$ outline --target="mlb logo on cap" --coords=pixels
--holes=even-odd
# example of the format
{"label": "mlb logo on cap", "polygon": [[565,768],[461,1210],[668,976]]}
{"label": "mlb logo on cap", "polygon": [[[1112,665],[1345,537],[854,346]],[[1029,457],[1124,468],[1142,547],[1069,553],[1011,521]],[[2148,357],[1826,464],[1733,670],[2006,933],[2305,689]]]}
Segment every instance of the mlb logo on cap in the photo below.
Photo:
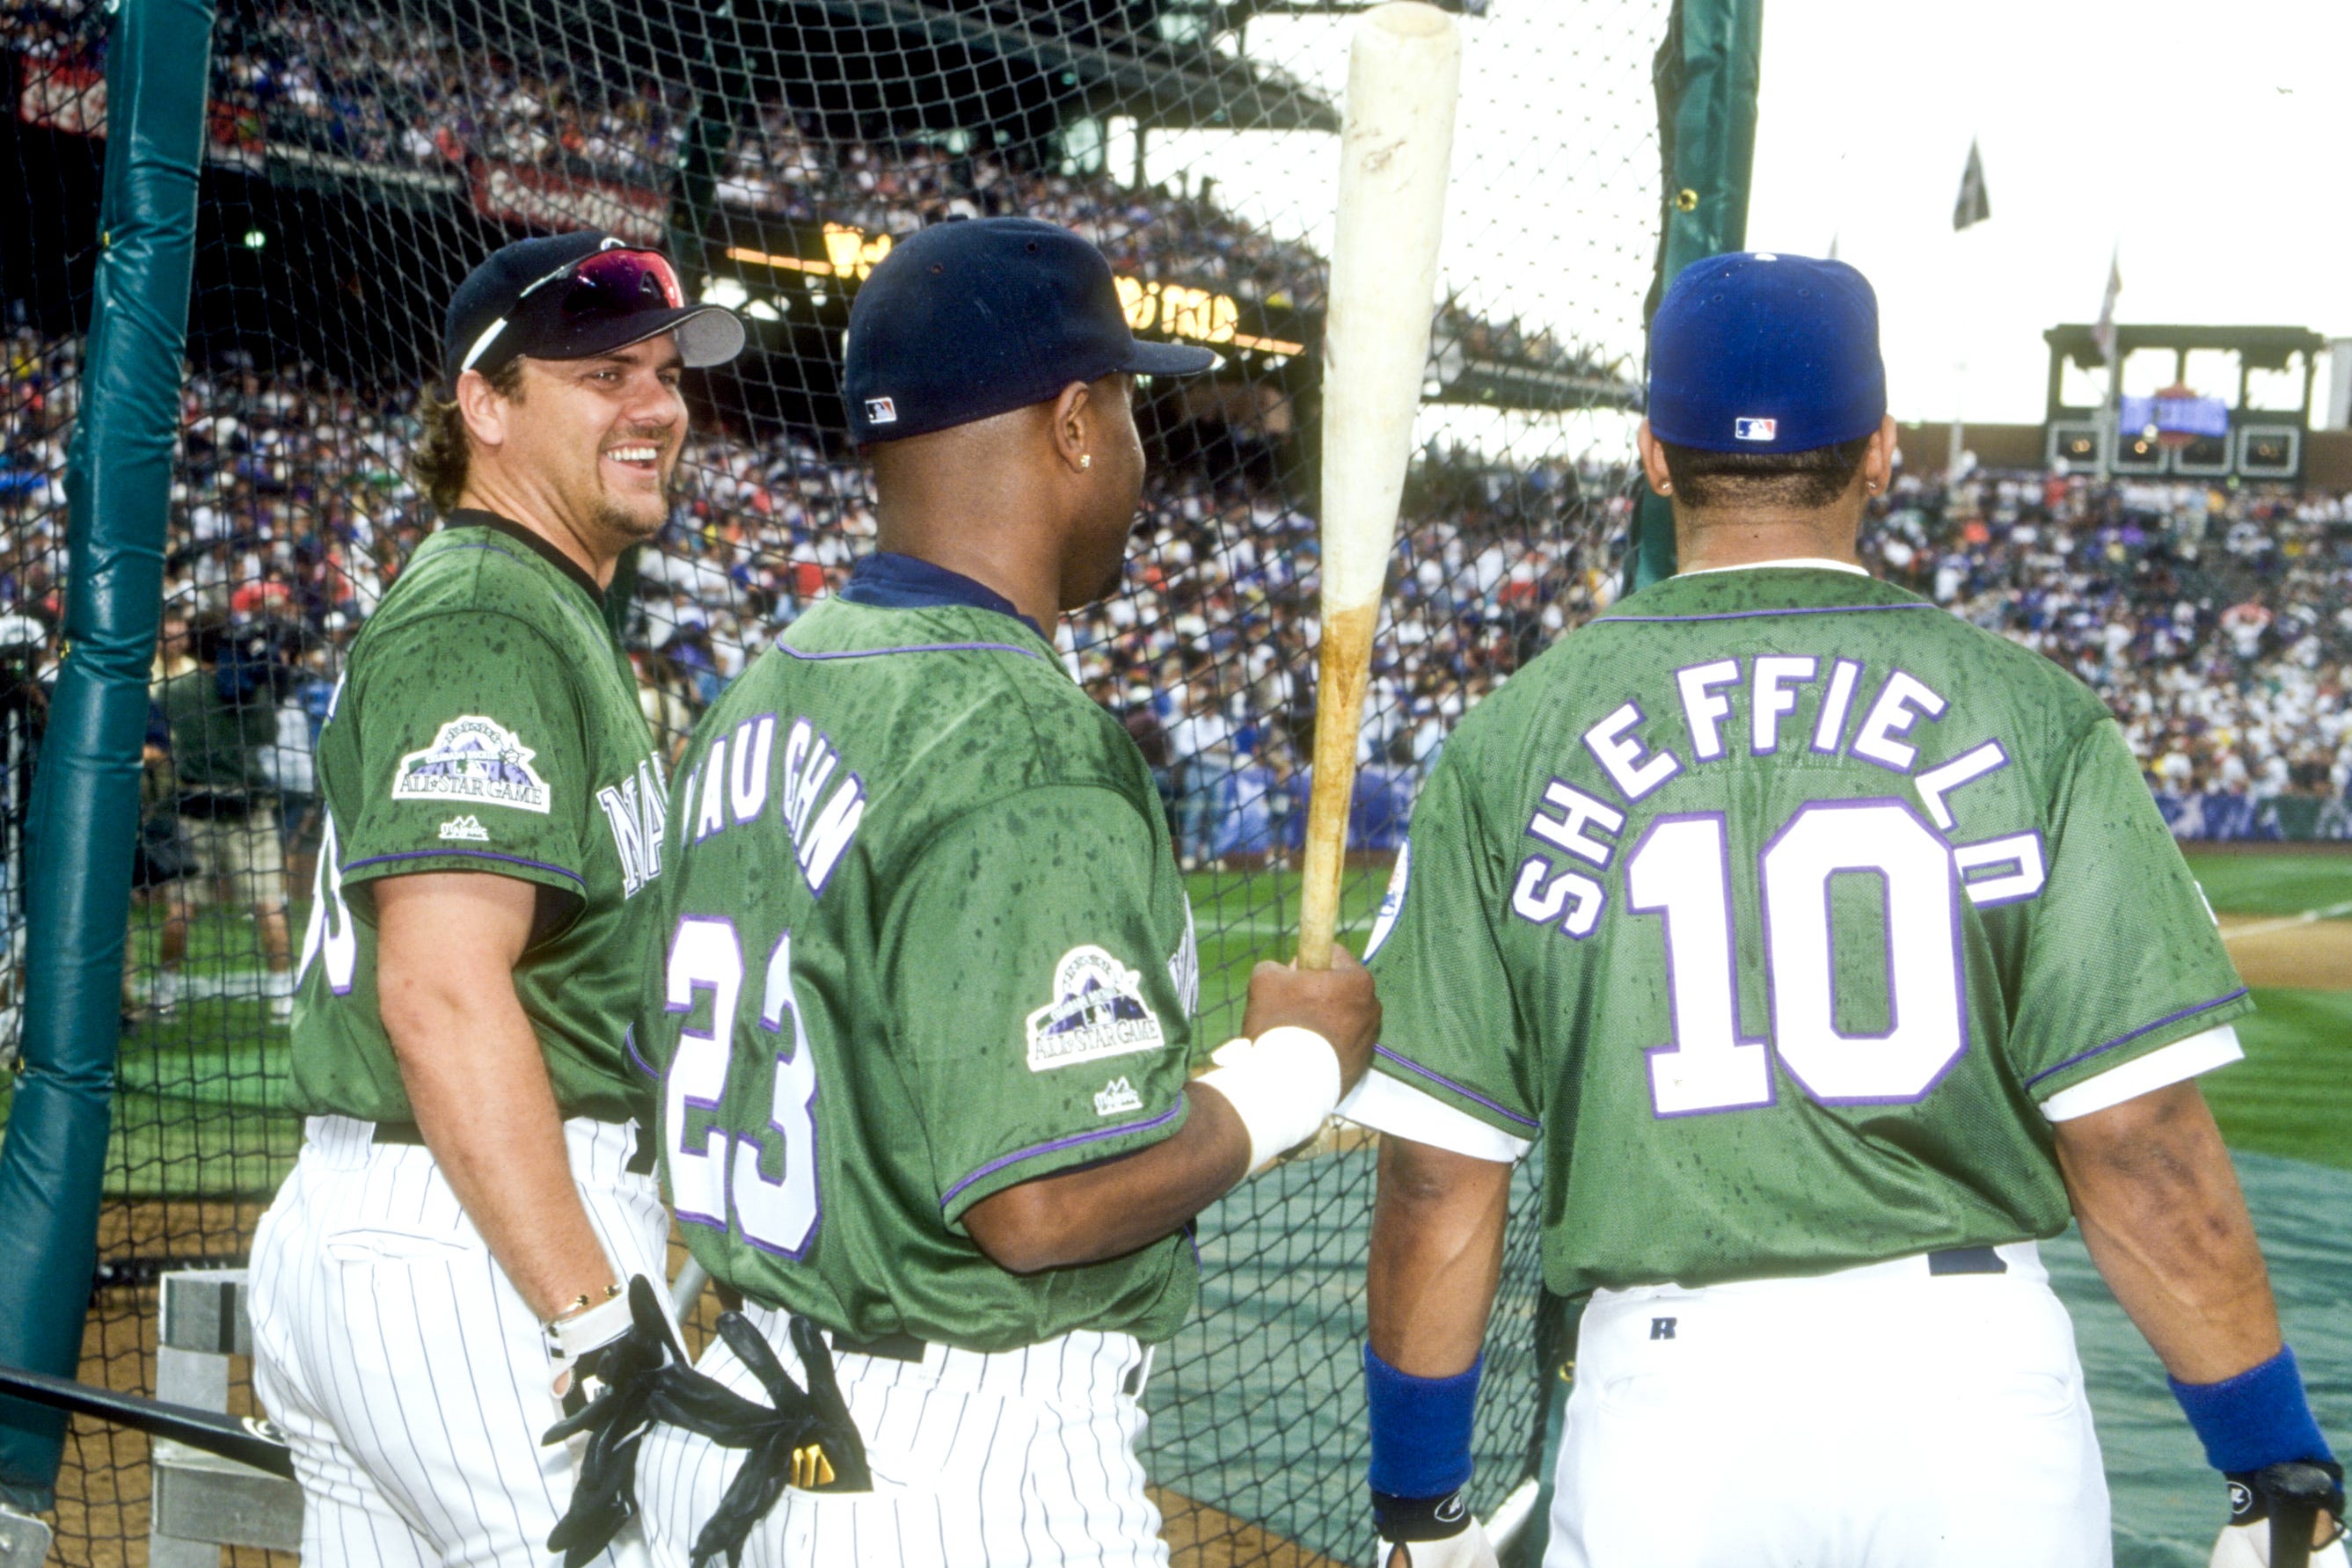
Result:
{"label": "mlb logo on cap", "polygon": [[[1886,411],[1875,296],[1864,276],[1842,262],[1775,253],[1732,253],[1692,263],[1668,287],[1652,322],[1646,413],[1654,435],[1666,444],[1711,452],[1798,453],[1855,440],[1878,429]],[[1743,411],[1771,409],[1769,418]]]}
{"label": "mlb logo on cap", "polygon": [[887,397],[866,399],[864,406],[868,422],[875,424],[894,423],[898,418],[893,399]]}

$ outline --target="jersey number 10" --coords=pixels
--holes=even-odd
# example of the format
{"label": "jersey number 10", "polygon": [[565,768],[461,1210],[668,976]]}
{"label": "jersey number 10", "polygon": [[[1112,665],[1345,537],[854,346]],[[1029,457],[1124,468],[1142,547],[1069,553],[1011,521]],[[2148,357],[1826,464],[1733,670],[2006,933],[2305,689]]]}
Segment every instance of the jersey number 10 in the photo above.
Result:
{"label": "jersey number 10", "polygon": [[[1771,1040],[1740,1038],[1730,863],[1724,815],[1713,812],[1662,817],[1651,824],[1626,863],[1628,907],[1663,918],[1672,1039],[1647,1052],[1654,1108],[1661,1118],[1769,1105],[1775,1099],[1772,1051],[1813,1100],[1826,1105],[1913,1103],[1928,1093],[1966,1049],[1958,883],[1949,848],[1900,801],[1815,802],[1801,809],[1757,856]],[[1845,1035],[1835,1027],[1836,974],[1830,912],[1830,882],[1843,872],[1874,875],[1881,882],[1885,930],[1887,1031],[1876,1036]]]}
{"label": "jersey number 10", "polygon": [[[731,1134],[720,1124],[708,1124],[698,1141],[688,1133],[688,1117],[698,1112],[719,1115],[726,1098],[736,1017],[745,975],[740,940],[731,920],[688,915],[679,924],[667,959],[666,1006],[672,1015],[690,1012],[698,990],[712,993],[709,1032],[682,1029],[664,1082],[664,1127],[676,1212],[681,1221],[727,1228],[730,1202],[744,1239],[756,1248],[796,1260],[803,1256],[818,1227],[820,1215],[814,1108],[817,1089],[815,1064],[791,982],[791,933],[781,936],[768,960],[759,1028],[790,1048],[743,1059],[773,1070],[766,1132]],[[770,1134],[780,1143],[781,1175],[772,1181],[761,1169]]]}

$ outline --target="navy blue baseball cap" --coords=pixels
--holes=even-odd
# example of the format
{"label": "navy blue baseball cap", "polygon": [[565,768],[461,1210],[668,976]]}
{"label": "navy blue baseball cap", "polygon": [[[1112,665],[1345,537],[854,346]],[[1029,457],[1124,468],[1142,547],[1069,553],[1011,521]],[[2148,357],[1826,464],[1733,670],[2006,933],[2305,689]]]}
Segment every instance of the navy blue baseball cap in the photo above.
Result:
{"label": "navy blue baseball cap", "polygon": [[1162,375],[1197,374],[1216,365],[1219,356],[1205,348],[1138,341],[1129,329],[1108,262],[1093,245],[1061,226],[1027,217],[951,221],[920,230],[894,246],[858,289],[850,315],[844,379],[851,436],[859,444],[921,435],[1053,399],[1073,382],[1090,382],[1117,371]]}
{"label": "navy blue baseball cap", "polygon": [[1675,445],[1717,452],[1801,452],[1849,441],[1877,430],[1887,410],[1874,291],[1861,273],[1843,262],[1759,251],[1717,256],[1685,267],[1669,287],[1652,324],[1647,415],[1654,435]]}
{"label": "navy blue baseball cap", "polygon": [[698,368],[731,361],[745,344],[741,321],[721,307],[688,303],[672,264],[660,253],[593,230],[515,241],[500,248],[470,272],[452,297],[444,325],[444,392],[452,397],[457,379],[469,368],[489,374],[520,356],[557,361],[584,359],[674,331],[686,366]]}

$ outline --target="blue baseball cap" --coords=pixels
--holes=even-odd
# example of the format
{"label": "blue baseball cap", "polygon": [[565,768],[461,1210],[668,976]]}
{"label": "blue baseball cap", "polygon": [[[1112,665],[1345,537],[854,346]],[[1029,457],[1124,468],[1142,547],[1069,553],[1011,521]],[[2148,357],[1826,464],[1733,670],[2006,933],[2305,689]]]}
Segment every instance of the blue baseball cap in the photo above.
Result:
{"label": "blue baseball cap", "polygon": [[1138,341],[1129,327],[1108,262],[1092,244],[1059,225],[1027,217],[950,221],[918,231],[894,247],[859,287],[850,315],[843,383],[852,439],[861,444],[924,434],[1050,400],[1073,382],[1090,382],[1118,371],[1166,376],[1199,373],[1218,363],[1218,355],[1202,347]]}
{"label": "blue baseball cap", "polygon": [[1843,262],[1767,252],[1723,254],[1688,266],[1673,280],[1654,319],[1651,334],[1647,415],[1654,435],[1675,445],[1717,452],[1801,452],[1849,441],[1875,431],[1887,413],[1874,291],[1862,274]]}

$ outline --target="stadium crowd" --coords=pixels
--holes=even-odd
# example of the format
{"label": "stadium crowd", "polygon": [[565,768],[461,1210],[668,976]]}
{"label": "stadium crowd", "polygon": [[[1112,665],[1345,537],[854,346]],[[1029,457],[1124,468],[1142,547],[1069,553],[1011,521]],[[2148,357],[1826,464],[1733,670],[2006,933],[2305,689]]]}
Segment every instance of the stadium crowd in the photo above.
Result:
{"label": "stadium crowd", "polygon": [[[578,39],[565,38],[562,53],[530,57],[473,45],[420,15],[289,6],[226,6],[215,32],[210,135],[225,150],[293,144],[384,167],[461,169],[477,158],[584,179],[661,189],[677,165],[695,99],[684,81],[663,78],[649,62],[583,55]],[[1003,150],[826,137],[815,114],[772,100],[735,133],[715,183],[723,204],[802,224],[837,223],[898,235],[943,218],[1021,213],[1065,224],[1100,246],[1123,274],[1209,287],[1270,308],[1311,308],[1325,291],[1328,267],[1309,246],[1279,239],[1222,211],[1207,189],[1129,188],[1105,172],[1074,172]],[[97,60],[99,0],[0,0],[0,46],[38,59]],[[1444,330],[1468,352],[1600,376],[1611,371],[1551,333],[1448,308]]]}
{"label": "stadium crowd", "polygon": [[[1957,485],[1899,477],[1865,535],[1874,570],[2058,661],[2105,695],[2182,832],[2260,831],[2179,819],[2183,800],[2320,801],[2320,831],[2345,833],[2343,803],[2352,764],[2352,500],[2273,486],[2095,482],[2083,476],[1975,475]],[[1181,463],[1153,478],[1124,592],[1066,623],[1063,641],[1075,676],[1127,722],[1167,787],[1189,859],[1281,845],[1311,713],[1316,555],[1314,522],[1274,488]],[[414,427],[405,393],[370,394],[307,377],[217,366],[193,375],[183,394],[184,459],[176,486],[166,594],[176,617],[274,627],[272,647],[302,673],[287,697],[316,724],[344,648],[432,521],[403,469]],[[1506,468],[1461,453],[1429,453],[1415,472],[1371,696],[1365,759],[1396,785],[1395,818],[1458,716],[1536,652],[1612,600],[1628,510],[1620,470],[1552,461]],[[673,525],[639,563],[631,639],[650,718],[673,736],[779,631],[838,584],[876,532],[871,497],[859,465],[809,435],[718,433],[698,435],[682,464]],[[54,629],[59,617],[65,441],[75,405],[75,347],[22,331],[0,342],[0,624]]]}

